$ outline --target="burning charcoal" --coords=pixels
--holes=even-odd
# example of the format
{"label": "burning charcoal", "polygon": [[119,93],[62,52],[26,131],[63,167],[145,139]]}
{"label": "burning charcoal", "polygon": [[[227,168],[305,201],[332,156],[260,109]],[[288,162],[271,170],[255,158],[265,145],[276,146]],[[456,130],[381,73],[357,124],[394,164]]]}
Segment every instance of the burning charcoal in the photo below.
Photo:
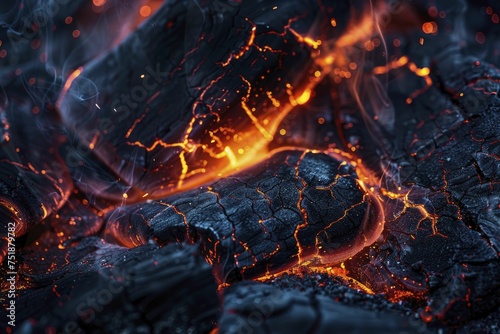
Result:
{"label": "burning charcoal", "polygon": [[198,189],[158,201],[122,208],[109,214],[107,228],[108,240],[130,246],[146,243],[151,237],[162,243],[181,241],[200,242],[202,251],[209,262],[215,266],[217,276],[223,281],[231,281],[240,277],[248,278],[281,271],[296,264],[312,263],[325,265],[343,261],[374,241],[381,232],[383,219],[377,198],[368,192],[358,180],[353,167],[331,155],[322,153],[296,150],[279,152],[252,168]]}
{"label": "burning charcoal", "polygon": [[336,100],[332,98],[331,94],[335,94],[336,88],[330,80],[323,80],[315,89],[316,94],[307,104],[294,108],[283,120],[279,126],[279,132],[268,146],[270,151],[282,147],[306,147],[312,149],[322,150],[335,148],[342,149],[346,148],[342,132],[337,129],[336,124],[337,120],[336,116],[339,106]]}
{"label": "burning charcoal", "polygon": [[[292,136],[303,136],[308,146],[324,149],[330,145],[344,150],[355,149],[356,154],[368,168],[379,175],[386,219],[383,243],[376,243],[345,264],[351,276],[365,283],[376,292],[386,294],[392,301],[411,300],[416,303],[427,303],[426,308],[421,308],[422,316],[427,322],[442,322],[455,326],[488,313],[498,307],[500,300],[498,293],[500,268],[498,246],[499,239],[498,186],[498,112],[499,70],[477,58],[464,56],[467,51],[438,41],[452,37],[448,32],[428,36],[420,32],[419,36],[425,37],[425,44],[418,43],[419,38],[397,35],[403,54],[411,55],[397,58],[386,66],[366,69],[380,76],[389,76],[387,93],[395,110],[394,131],[377,138],[373,138],[373,124],[366,119],[352,94],[349,81],[329,84],[329,93],[335,102],[330,102],[321,95],[316,98],[319,106],[308,104],[299,111],[290,114],[280,127],[286,128],[286,134],[274,142],[274,147],[282,145],[296,145]],[[446,11],[446,19],[438,20],[438,29],[461,21],[450,11]],[[309,120],[297,122],[291,117]],[[315,110],[319,113],[311,118],[311,112]],[[340,128],[340,134],[330,135]],[[459,5],[456,12],[462,12]]]}
{"label": "burning charcoal", "polygon": [[[334,1],[206,0],[74,0],[25,0],[0,3],[0,265],[0,328],[10,332],[154,332],[229,333],[308,332],[495,333],[499,332],[500,281],[500,195],[499,178],[500,135],[499,5],[491,0]],[[7,325],[7,307],[16,301],[17,325]],[[2,263],[6,248],[12,258]]]}
{"label": "burning charcoal", "polygon": [[393,147],[384,179],[389,186],[380,190],[389,197],[384,204],[387,219],[383,235],[386,242],[374,245],[373,250],[360,256],[370,257],[369,263],[362,265],[356,260],[345,265],[358,274],[353,276],[370,285],[376,292],[384,292],[394,300],[404,299],[410,296],[420,299],[427,297],[427,306],[422,312],[423,319],[457,325],[488,312],[500,303],[499,286],[500,265],[498,251],[498,197],[497,150],[500,100],[492,92],[498,92],[498,70],[477,60],[453,55],[453,59],[435,64],[428,79],[432,83],[408,100],[416,88],[404,82],[415,73],[404,68],[396,69],[388,92],[397,110],[410,110],[405,113],[397,113],[395,122],[400,131],[392,141]]}
{"label": "burning charcoal", "polygon": [[[82,145],[91,148],[79,158],[81,162],[73,173],[79,187],[99,188],[99,196],[120,202],[126,197],[129,202],[142,200],[146,197],[155,199],[211,179],[219,174],[251,163],[256,155],[262,155],[263,149],[272,138],[281,119],[296,105],[306,103],[310,96],[312,87],[321,79],[313,74],[320,70],[322,43],[332,43],[343,34],[350,19],[348,2],[339,2],[325,10],[317,1],[297,0],[276,5],[275,1],[241,2],[234,11],[217,13],[212,6],[197,6],[195,2],[181,1],[167,2],[143,25],[110,53],[74,72],[67,83],[68,87],[60,101],[61,115],[64,122],[75,134]],[[337,20],[334,28],[331,23],[334,14]],[[95,160],[100,160],[103,164],[96,165]]]}

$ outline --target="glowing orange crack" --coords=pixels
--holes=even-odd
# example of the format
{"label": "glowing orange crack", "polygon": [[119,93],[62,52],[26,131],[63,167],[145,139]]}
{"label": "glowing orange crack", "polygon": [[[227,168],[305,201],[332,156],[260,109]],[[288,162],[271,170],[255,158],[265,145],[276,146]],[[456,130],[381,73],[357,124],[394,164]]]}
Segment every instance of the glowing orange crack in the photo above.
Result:
{"label": "glowing orange crack", "polygon": [[295,170],[295,176],[302,184],[302,189],[297,189],[299,192],[299,198],[297,203],[297,207],[302,215],[302,223],[297,226],[294,232],[294,238],[296,242],[298,249],[298,265],[302,264],[304,255],[304,250],[301,246],[298,236],[300,230],[308,226],[308,215],[306,210],[302,206],[302,202],[304,198],[303,195],[303,191],[307,186],[304,180],[299,176],[299,172],[300,164],[304,158],[309,152],[308,150],[305,150],[299,158],[294,168]]}
{"label": "glowing orange crack", "polygon": [[244,55],[245,53],[249,51],[251,46],[253,45],[256,35],[256,28],[255,24],[254,24],[247,19],[246,19],[249,24],[252,25],[251,31],[248,42],[246,44],[240,51],[239,53],[234,55],[232,54],[231,53],[227,60],[223,63],[222,64],[223,67],[226,67],[230,63],[233,58],[238,59]]}
{"label": "glowing orange crack", "polygon": [[393,221],[399,218],[410,208],[417,209],[423,217],[418,221],[417,226],[415,232],[419,229],[422,222],[428,219],[430,220],[433,233],[433,235],[438,235],[447,238],[447,236],[440,233],[437,228],[438,219],[439,217],[437,215],[429,213],[423,204],[417,204],[413,202],[409,199],[410,189],[408,192],[401,194],[392,192],[387,190],[383,188],[380,188],[381,195],[385,196],[391,199],[400,200],[402,201],[404,206],[402,210],[394,217]]}
{"label": "glowing orange crack", "polygon": [[378,75],[385,74],[392,70],[396,70],[405,66],[412,72],[416,75],[423,78],[426,84],[426,86],[412,93],[407,99],[407,103],[410,104],[414,98],[423,93],[431,87],[433,83],[432,79],[430,76],[430,69],[427,67],[419,68],[414,62],[410,62],[408,56],[403,56],[398,59],[392,61],[385,66],[379,66],[374,68],[372,72],[373,74]]}
{"label": "glowing orange crack", "polygon": [[259,119],[255,116],[246,103],[249,99],[251,94],[252,86],[250,82],[241,75],[240,74],[241,79],[247,84],[247,96],[242,98],[241,105],[243,109],[254,125],[268,142],[273,140],[273,135],[266,129],[260,124]]}

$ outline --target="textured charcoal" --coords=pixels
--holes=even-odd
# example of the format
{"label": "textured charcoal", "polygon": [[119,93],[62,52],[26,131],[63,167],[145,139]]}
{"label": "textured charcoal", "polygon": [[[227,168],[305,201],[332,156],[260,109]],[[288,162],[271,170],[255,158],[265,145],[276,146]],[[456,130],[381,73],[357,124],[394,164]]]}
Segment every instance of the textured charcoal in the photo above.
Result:
{"label": "textured charcoal", "polygon": [[327,154],[297,150],[279,152],[257,166],[198,189],[186,192],[181,195],[150,203],[121,208],[109,214],[106,230],[110,241],[132,246],[146,242],[152,238],[161,243],[185,241],[201,243],[201,248],[209,261],[215,266],[218,278],[224,281],[232,281],[237,278],[249,278],[284,270],[290,266],[310,260],[327,265],[341,262],[374,241],[380,233],[382,216],[377,201],[364,191],[356,181],[357,177],[351,166]]}
{"label": "textured charcoal", "polygon": [[[290,333],[499,333],[500,278],[500,117],[499,4],[493,1],[441,0],[386,1],[372,4],[384,15],[368,41],[363,36],[366,1],[170,0],[150,2],[157,11],[146,20],[136,18],[139,1],[109,0],[100,9],[90,0],[79,0],[60,7],[61,0],[25,0],[0,3],[0,253],[0,301],[7,306],[6,224],[16,220],[17,331],[21,333],[87,332],[154,333]],[[0,328],[7,329],[4,307],[0,311]],[[40,24],[40,13],[47,13],[48,24]],[[333,64],[326,66],[329,53],[336,55]]]}
{"label": "textured charcoal", "polygon": [[[404,286],[404,290],[419,294],[427,291],[430,295],[429,304],[423,314],[456,325],[475,317],[479,317],[498,307],[500,297],[498,293],[500,268],[498,241],[498,207],[499,195],[496,152],[499,136],[498,125],[500,121],[498,114],[500,103],[496,95],[488,92],[498,92],[498,70],[476,59],[456,58],[435,67],[434,73],[439,84],[414,99],[410,106],[396,97],[391,98],[397,108],[409,108],[420,118],[416,119],[411,113],[396,118],[396,126],[404,130],[392,141],[394,150],[389,158],[394,168],[398,169],[397,177],[400,184],[412,188],[408,197],[409,207],[392,200],[386,202],[386,217],[396,217],[386,221],[384,236],[385,242],[374,247],[376,253],[361,270],[350,267],[354,272],[360,272],[361,281],[368,280],[375,290],[391,294],[392,286]],[[389,86],[389,93],[400,94],[405,76],[395,76],[393,85]],[[358,267],[359,263],[355,261],[354,266]]]}
{"label": "textured charcoal", "polygon": [[[363,333],[367,332],[374,333],[427,333],[427,329],[418,326],[418,322],[410,323],[408,318],[386,311],[367,311],[358,306],[349,306],[336,302],[329,298],[311,293],[302,293],[296,290],[282,290],[269,285],[256,283],[238,283],[227,289],[224,298],[224,307],[219,323],[219,330],[224,333],[325,333]],[[353,323],[353,318],[360,319]]]}
{"label": "textured charcoal", "polygon": [[[468,55],[469,50],[460,50],[457,44],[443,51],[443,45],[448,46],[456,36],[444,34],[425,36],[425,44],[420,46],[418,34],[412,38],[402,38],[402,54],[412,55],[412,60],[419,66],[430,65],[429,86],[406,65],[388,72],[388,95],[395,109],[394,131],[387,133],[388,142],[373,138],[373,132],[347,88],[329,83],[332,102],[321,95],[313,101],[313,110],[319,111],[305,122],[295,122],[294,118],[310,106],[292,112],[284,122],[288,135],[275,141],[273,147],[293,145],[293,134],[299,132],[309,146],[322,150],[331,145],[346,151],[349,144],[357,146],[357,156],[383,179],[383,189],[408,196],[384,197],[386,220],[383,240],[345,264],[354,278],[366,283],[376,291],[397,300],[405,293],[414,296],[416,302],[426,301],[427,306],[421,308],[422,316],[429,321],[444,322],[455,326],[473,319],[481,318],[497,308],[500,302],[499,287],[500,264],[498,243],[499,229],[498,147],[499,133],[499,71],[493,66],[476,57]],[[458,16],[447,10],[447,17],[439,24],[453,26]],[[414,2],[414,6],[427,8],[427,1]],[[320,117],[326,121],[317,126]],[[409,104],[407,96],[414,96]],[[334,132],[342,128],[340,136]],[[471,46],[470,52],[479,52]],[[455,4],[443,4],[444,8]]]}
{"label": "textured charcoal", "polygon": [[97,333],[121,332],[126,331],[163,333],[167,332],[198,333],[210,331],[216,320],[218,305],[217,287],[210,267],[198,253],[197,247],[191,246],[172,245],[161,248],[154,244],[150,244],[130,249],[109,245],[96,238],[91,238],[69,252],[70,263],[56,272],[32,277],[30,283],[34,288],[21,292],[17,300],[20,319],[28,319],[19,325],[19,333],[45,333],[47,328],[61,332],[74,333],[79,331]]}

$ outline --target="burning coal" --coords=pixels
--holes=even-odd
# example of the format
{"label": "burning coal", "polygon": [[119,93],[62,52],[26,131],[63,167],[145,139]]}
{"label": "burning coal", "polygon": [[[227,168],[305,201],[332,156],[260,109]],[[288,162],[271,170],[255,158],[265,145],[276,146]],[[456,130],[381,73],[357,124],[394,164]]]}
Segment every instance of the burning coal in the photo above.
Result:
{"label": "burning coal", "polygon": [[[401,331],[411,332],[495,330],[500,270],[498,228],[500,204],[498,174],[499,46],[497,41],[500,7],[486,1],[294,1],[201,0],[197,1],[57,0],[23,0],[0,4],[0,65],[2,92],[0,103],[0,257],[3,295],[6,331],[80,332],[163,331],[220,332],[256,331],[287,332],[297,318],[304,332],[329,332],[338,325],[348,331]],[[367,323],[343,320],[359,313],[366,314]],[[292,290],[314,288],[312,296]]]}

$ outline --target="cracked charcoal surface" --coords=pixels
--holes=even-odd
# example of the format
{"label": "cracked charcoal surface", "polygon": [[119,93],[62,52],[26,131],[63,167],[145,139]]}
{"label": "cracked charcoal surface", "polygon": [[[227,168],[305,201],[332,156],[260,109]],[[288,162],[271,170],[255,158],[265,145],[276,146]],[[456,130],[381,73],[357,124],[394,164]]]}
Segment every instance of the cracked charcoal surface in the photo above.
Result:
{"label": "cracked charcoal surface", "polygon": [[[370,256],[369,264],[362,266],[360,275],[369,278],[375,288],[390,294],[387,286],[402,286],[415,293],[428,291],[431,296],[429,307],[425,313],[455,324],[487,313],[498,306],[500,295],[498,294],[500,266],[498,255],[498,174],[494,174],[497,167],[498,115],[499,102],[497,96],[484,93],[498,91],[498,70],[475,59],[458,57],[438,64],[433,71],[435,80],[440,83],[415,99],[409,107],[419,118],[413,118],[410,113],[396,117],[396,126],[407,130],[400,132],[407,135],[392,140],[396,148],[390,158],[401,184],[413,187],[409,197],[413,202],[422,205],[435,217],[433,221],[414,208],[401,213],[401,207],[389,200],[385,206],[389,218],[393,209],[395,220],[387,220],[384,235],[386,241],[376,249],[384,250]],[[396,108],[403,108],[404,102],[400,100],[403,76],[396,77],[389,87],[389,94],[394,94],[393,100]],[[456,67],[462,69],[457,74]]]}
{"label": "cracked charcoal surface", "polygon": [[[201,13],[192,1],[166,1],[153,18],[132,34],[114,51],[90,64],[74,82],[62,101],[61,114],[64,122],[86,146],[95,141],[92,154],[82,158],[85,164],[75,167],[73,175],[79,175],[77,185],[87,193],[99,191],[99,196],[121,201],[123,192],[127,192],[129,200],[140,199],[147,193],[150,198],[158,198],[172,192],[179,185],[209,180],[231,161],[233,153],[227,153],[227,146],[235,153],[250,139],[254,147],[249,152],[263,147],[285,112],[291,108],[286,85],[292,86],[295,96],[308,85],[307,77],[318,68],[311,59],[312,48],[299,42],[297,34],[308,34],[312,40],[338,38],[347,24],[350,3],[335,4],[333,13],[322,12],[322,5],[316,1],[298,0],[280,4],[274,11],[275,1],[243,1],[232,14],[216,14],[211,6],[204,6]],[[330,16],[340,14],[337,30],[330,25]],[[97,128],[103,131],[96,140],[94,136]],[[271,103],[269,96],[279,103],[278,107]],[[123,180],[119,183],[114,182],[117,175]],[[120,126],[114,126],[112,119],[120,122]]]}
{"label": "cracked charcoal surface", "polygon": [[[322,94],[312,103],[317,113],[312,117],[298,109],[283,123],[296,128],[287,128],[287,133],[301,133],[310,147],[322,149],[329,145],[348,150],[349,138],[355,138],[359,146],[357,153],[370,167],[384,177],[387,189],[397,192],[397,185],[406,187],[405,193],[409,192],[406,200],[385,198],[386,218],[384,240],[345,264],[355,278],[368,283],[374,290],[397,298],[402,291],[408,291],[417,296],[429,295],[428,308],[421,313],[455,325],[473,318],[480,318],[499,307],[499,292],[498,203],[498,146],[499,132],[498,69],[480,59],[466,55],[460,50],[443,54],[437,53],[439,37],[426,37],[426,42],[418,53],[412,50],[418,48],[409,39],[403,49],[403,54],[412,54],[419,67],[430,63],[432,85],[429,87],[406,66],[389,72],[388,93],[396,111],[394,128],[398,129],[386,147],[384,142],[374,142],[356,106],[349,105],[349,93],[329,83],[323,90],[333,92],[331,99],[347,106],[338,108]],[[273,143],[274,147],[293,144],[293,136],[289,135]],[[327,121],[317,132],[315,125],[320,116]],[[309,122],[294,122],[292,117],[307,117]],[[409,106],[406,98],[421,89]],[[334,132],[344,127],[343,138]]]}
{"label": "cracked charcoal surface", "polygon": [[[207,333],[217,327],[220,333],[245,332],[252,333],[313,332],[499,333],[500,280],[499,113],[500,72],[499,47],[500,25],[494,24],[500,8],[494,1],[404,0],[384,25],[388,59],[357,45],[345,50],[361,64],[356,86],[334,73],[324,77],[314,40],[336,41],[345,33],[361,2],[296,0],[280,3],[274,11],[275,1],[244,1],[222,11],[209,2],[199,1],[201,10],[190,1],[167,1],[149,20],[129,35],[138,2],[112,0],[104,13],[94,14],[91,1],[74,1],[54,16],[50,31],[41,26],[40,43],[12,43],[12,35],[24,27],[17,19],[54,3],[29,0],[20,11],[6,2],[0,5],[0,47],[9,53],[0,57],[0,82],[4,93],[0,100],[0,234],[8,220],[21,219],[18,242],[18,323],[21,334],[78,328],[86,332],[180,332]],[[217,174],[240,158],[239,149],[259,152],[259,147],[273,152],[247,169],[219,178]],[[372,232],[380,216],[379,200],[386,216],[381,237],[368,248],[361,240]],[[307,104],[293,105],[307,85],[316,85]],[[235,128],[256,143],[253,148],[239,146]],[[93,297],[107,298],[111,283],[117,287],[104,304],[87,307]],[[425,34],[420,28],[428,21],[437,23],[437,33]],[[6,285],[2,278],[0,299],[5,300]],[[4,307],[0,311],[0,327],[5,329]],[[311,268],[295,267],[299,259]],[[263,123],[256,124],[246,107]],[[82,38],[70,36],[78,27]],[[389,69],[376,68],[389,60]],[[99,36],[99,43],[84,43]],[[270,143],[267,136],[279,129]],[[356,92],[365,109],[362,114]],[[155,87],[145,88],[144,79]],[[0,277],[7,277],[4,265]]]}
{"label": "cracked charcoal surface", "polygon": [[[185,241],[200,242],[202,251],[216,269],[216,275],[223,281],[230,281],[242,277],[249,278],[284,270],[300,261],[304,261],[316,256],[319,263],[337,263],[348,258],[377,238],[381,228],[381,212],[377,202],[359,186],[353,167],[326,154],[297,150],[279,152],[257,166],[204,187],[145,205],[123,207],[109,214],[107,230],[111,241],[120,242],[129,246],[143,243],[152,238],[161,243]],[[307,224],[302,223],[307,218]]]}

